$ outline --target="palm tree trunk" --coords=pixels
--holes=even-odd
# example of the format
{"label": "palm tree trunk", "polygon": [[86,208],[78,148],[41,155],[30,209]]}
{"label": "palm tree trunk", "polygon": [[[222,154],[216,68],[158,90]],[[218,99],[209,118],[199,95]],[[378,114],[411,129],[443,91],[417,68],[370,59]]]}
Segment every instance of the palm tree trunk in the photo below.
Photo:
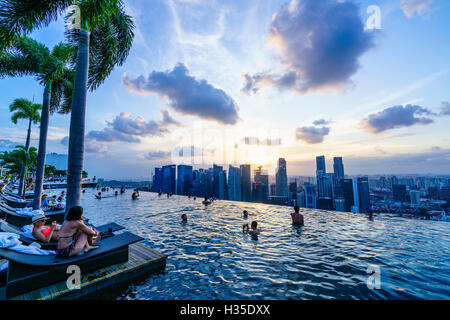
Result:
{"label": "palm tree trunk", "polygon": [[49,117],[50,113],[49,110],[50,102],[51,86],[51,82],[45,86],[44,91],[40,125],[39,148],[38,153],[36,173],[34,192],[33,207],[34,210],[39,210],[41,206],[41,198],[43,187],[45,167],[46,155],[46,144],[48,131],[49,121]]}
{"label": "palm tree trunk", "polygon": [[87,28],[80,31],[77,56],[77,61],[74,84],[69,138],[67,187],[66,210],[66,217],[68,212],[72,207],[80,205],[81,190],[84,150],[85,126],[86,100],[89,66],[89,32]]}
{"label": "palm tree trunk", "polygon": [[[21,196],[21,195],[25,196],[24,186],[25,170],[25,164],[22,164],[21,168],[19,184],[19,188],[18,195]],[[30,145],[31,131],[32,121],[30,118],[29,125],[27,135],[26,146],[25,144],[26,151],[27,153]]]}

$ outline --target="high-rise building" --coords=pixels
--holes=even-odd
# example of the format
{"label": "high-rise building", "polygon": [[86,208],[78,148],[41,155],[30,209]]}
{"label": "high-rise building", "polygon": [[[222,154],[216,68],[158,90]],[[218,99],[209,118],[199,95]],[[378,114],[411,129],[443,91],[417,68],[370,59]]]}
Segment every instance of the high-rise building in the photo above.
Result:
{"label": "high-rise building", "polygon": [[392,186],[393,197],[394,201],[401,202],[405,202],[407,201],[406,192],[406,185],[402,185],[394,184]]}
{"label": "high-rise building", "polygon": [[345,199],[341,198],[336,198],[338,199],[334,199],[334,207],[336,211],[345,212],[346,210]]}
{"label": "high-rise building", "polygon": [[410,192],[410,197],[411,207],[416,208],[420,207],[420,202],[421,204],[420,197],[420,191],[417,191],[413,190],[411,191]]}
{"label": "high-rise building", "polygon": [[289,183],[289,194],[288,198],[289,200],[296,199],[297,195],[297,181],[294,181]]}
{"label": "high-rise building", "polygon": [[239,201],[243,200],[242,199],[242,195],[241,186],[242,183],[241,178],[241,172],[240,168],[234,167],[230,165],[229,167],[228,176],[228,200]]}
{"label": "high-rise building", "polygon": [[155,173],[153,177],[153,182],[152,184],[153,188],[153,192],[160,192],[158,191],[162,190],[162,169],[160,168],[155,168]]}
{"label": "high-rise building", "polygon": [[318,195],[319,199],[321,198],[325,198],[332,199],[333,197],[333,174],[329,173],[324,173],[326,174],[321,174],[317,176]]}
{"label": "high-rise building", "polygon": [[369,188],[368,177],[362,177],[358,178],[358,184],[359,200],[359,204],[360,212],[363,213],[367,213],[371,205],[370,198]]}
{"label": "high-rise building", "polygon": [[253,201],[258,202],[265,202],[267,199],[269,188],[269,181],[267,172],[263,171],[261,166],[255,170],[254,178],[255,182],[253,185],[253,189],[252,191],[253,197]]}
{"label": "high-rise building", "polygon": [[333,194],[335,198],[343,198],[342,180],[345,178],[344,169],[344,167],[342,157],[334,157],[334,162],[333,166],[334,170],[334,194]]}
{"label": "high-rise building", "polygon": [[354,177],[356,178],[352,178],[353,194],[354,201],[353,205],[351,209],[351,212],[358,213],[360,213],[360,202],[359,195],[358,182],[358,178]]}
{"label": "high-rise building", "polygon": [[223,171],[219,172],[219,181],[218,179],[219,185],[219,193],[215,196],[218,197],[220,199],[227,200],[228,198],[227,193],[228,195],[227,184],[227,179],[226,172],[225,170],[221,170]]}
{"label": "high-rise building", "polygon": [[167,193],[171,192],[171,193],[175,194],[176,192],[176,165],[168,165],[162,167],[162,192]]}
{"label": "high-rise building", "polygon": [[177,170],[177,194],[180,195],[187,195],[192,193],[193,191],[193,175],[192,166],[182,165],[178,165]]}
{"label": "high-rise building", "polygon": [[215,197],[221,199],[220,194],[220,189],[224,187],[223,183],[222,182],[222,187],[220,181],[223,180],[223,176],[221,179],[220,176],[223,171],[223,167],[214,164],[212,169],[213,173],[213,192]]}
{"label": "high-rise building", "polygon": [[428,191],[428,198],[431,199],[435,200],[439,199],[439,192],[438,188],[434,187],[429,187],[427,191]]}
{"label": "high-rise building", "polygon": [[286,162],[284,158],[280,158],[278,161],[278,165],[276,173],[276,196],[288,197],[288,184],[287,177]]}
{"label": "high-rise building", "polygon": [[313,184],[309,183],[305,183],[304,185],[305,199],[305,207],[308,208],[316,208],[317,206],[317,197],[315,188]]}
{"label": "high-rise building", "polygon": [[325,156],[317,156],[316,159],[316,175],[323,174],[327,173],[326,172],[326,169]]}
{"label": "high-rise building", "polygon": [[342,157],[334,157],[334,162],[333,166],[334,170],[334,177],[336,182],[338,182],[345,177],[344,172],[344,167]]}
{"label": "high-rise building", "polygon": [[325,156],[317,156],[316,159],[316,176],[318,193],[317,206],[319,209],[330,210],[333,208],[333,189],[334,181],[333,174],[327,174],[326,169]]}
{"label": "high-rise building", "polygon": [[246,201],[248,202],[252,200],[252,194],[251,173],[251,169],[250,165],[242,165],[240,166],[241,180],[241,186],[242,198],[241,196],[242,201]]}
{"label": "high-rise building", "polygon": [[342,186],[344,195],[345,203],[345,211],[347,212],[351,212],[352,205],[353,207],[354,205],[353,185],[353,180],[351,179],[343,179],[342,182]]}
{"label": "high-rise building", "polygon": [[305,196],[305,191],[300,191],[302,192],[297,193],[297,205],[300,207],[304,208],[306,207]]}

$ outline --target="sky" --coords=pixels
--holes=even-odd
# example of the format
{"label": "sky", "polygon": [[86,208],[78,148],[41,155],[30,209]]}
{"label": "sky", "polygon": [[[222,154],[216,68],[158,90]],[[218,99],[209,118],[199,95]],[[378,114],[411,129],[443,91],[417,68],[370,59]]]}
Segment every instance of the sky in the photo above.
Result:
{"label": "sky", "polygon": [[[227,166],[247,163],[264,166],[273,175],[279,157],[286,158],[288,175],[315,175],[315,156],[326,155],[328,171],[332,171],[332,157],[344,157],[345,174],[450,174],[450,1],[444,0],[291,0],[246,0],[125,0],[126,10],[133,18],[136,26],[133,47],[125,64],[117,67],[98,89],[88,94],[87,103],[85,153],[85,170],[92,176],[108,179],[149,180],[155,167],[173,163],[208,168],[214,163]],[[44,90],[32,77],[0,79],[0,151],[25,142],[27,123],[21,120],[16,126],[11,122],[8,107],[15,98],[26,98],[40,104]],[[53,114],[50,121],[47,151],[66,154],[70,115]],[[33,32],[32,37],[51,47],[64,40],[64,22],[62,18],[47,27]],[[38,146],[39,128],[34,125],[31,145]]]}

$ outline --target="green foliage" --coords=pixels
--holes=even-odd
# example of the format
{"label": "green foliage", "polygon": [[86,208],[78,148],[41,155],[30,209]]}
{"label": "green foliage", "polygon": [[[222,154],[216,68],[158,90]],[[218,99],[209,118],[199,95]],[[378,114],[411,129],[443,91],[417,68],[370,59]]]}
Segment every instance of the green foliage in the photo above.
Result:
{"label": "green foliage", "polygon": [[19,98],[14,100],[12,104],[9,106],[9,110],[13,113],[11,119],[15,125],[19,119],[25,119],[30,121],[36,124],[40,121],[40,116],[39,111],[43,107],[39,104],[34,104],[28,100],[23,98]]}
{"label": "green foliage", "polygon": [[50,112],[69,113],[71,108],[74,76],[72,61],[73,63],[76,52],[76,48],[72,45],[67,43],[61,43],[55,46],[51,52],[45,45],[26,37],[18,37],[13,45],[5,51],[4,55],[0,57],[0,78],[9,76],[14,77],[25,76],[29,75],[34,76],[39,83],[44,86],[50,85]]}
{"label": "green foliage", "polygon": [[63,13],[66,8],[76,2],[73,0],[0,0],[0,46],[6,47],[10,46],[15,39],[15,36],[28,34],[34,30],[34,29],[46,26],[51,22],[56,20],[61,13]]}
{"label": "green foliage", "polygon": [[[134,35],[133,31],[135,26],[131,16],[127,15],[124,10],[123,1],[119,0],[83,0],[78,2],[82,23],[85,29],[90,32],[89,57],[89,72],[88,87],[92,91],[102,84],[114,69],[114,67],[123,65],[131,49],[133,41]],[[67,40],[74,45],[78,43],[80,30],[72,29],[66,31]]]}
{"label": "green foliage", "polygon": [[9,152],[2,152],[0,155],[0,164],[7,168],[11,174],[20,174],[21,168],[23,164],[27,167],[33,167],[36,165],[37,157],[37,149],[33,147],[29,148],[27,153],[25,146],[19,145],[13,151]]}
{"label": "green foliage", "polygon": [[82,178],[87,178],[88,177],[88,173],[87,172],[83,170],[82,174]]}
{"label": "green foliage", "polygon": [[45,165],[44,176],[45,177],[50,177],[56,175],[57,173],[56,167],[51,165]]}

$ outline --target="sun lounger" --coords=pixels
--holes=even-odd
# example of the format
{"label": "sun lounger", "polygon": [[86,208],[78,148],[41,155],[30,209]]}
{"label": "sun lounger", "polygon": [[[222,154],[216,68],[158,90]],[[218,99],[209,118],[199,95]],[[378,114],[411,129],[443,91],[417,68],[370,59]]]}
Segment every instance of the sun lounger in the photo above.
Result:
{"label": "sun lounger", "polygon": [[[35,238],[29,233],[22,232],[19,239],[23,244],[28,245],[32,243],[36,243],[39,244],[42,249],[51,250],[56,250],[56,248],[57,242],[50,242],[48,243],[39,241]],[[124,229],[124,227],[115,223],[110,223],[97,227],[93,227],[101,233],[103,233],[102,239],[105,239],[115,235],[113,233]]]}
{"label": "sun lounger", "polygon": [[13,297],[29,291],[47,286],[53,283],[66,280],[71,275],[67,272],[69,266],[74,265],[80,267],[81,273],[85,273],[112,265],[128,261],[128,246],[144,239],[129,232],[123,233],[100,241],[99,248],[80,256],[66,258],[62,258],[57,256],[36,256],[23,254],[4,249],[0,249],[0,257],[9,261],[9,265],[7,275],[7,285],[0,290],[0,299]]}

